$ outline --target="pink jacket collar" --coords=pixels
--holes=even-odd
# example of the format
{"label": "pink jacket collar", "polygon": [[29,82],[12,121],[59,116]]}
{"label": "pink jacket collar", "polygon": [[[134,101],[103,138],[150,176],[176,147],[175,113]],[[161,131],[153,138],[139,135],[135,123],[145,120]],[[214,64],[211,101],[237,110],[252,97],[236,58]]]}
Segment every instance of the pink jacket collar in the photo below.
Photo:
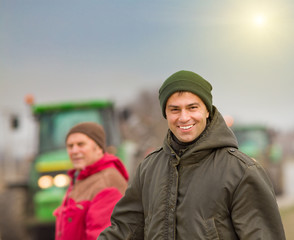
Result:
{"label": "pink jacket collar", "polygon": [[[103,157],[99,160],[98,160],[94,163],[88,166],[80,172],[77,178],[77,180],[81,180],[86,178],[91,175],[101,171],[106,168],[113,167],[117,169],[127,181],[129,178],[129,176],[127,171],[123,164],[119,159],[119,158],[111,154],[107,153],[105,153]],[[74,174],[76,170],[72,169],[68,171],[68,175],[73,179]]]}

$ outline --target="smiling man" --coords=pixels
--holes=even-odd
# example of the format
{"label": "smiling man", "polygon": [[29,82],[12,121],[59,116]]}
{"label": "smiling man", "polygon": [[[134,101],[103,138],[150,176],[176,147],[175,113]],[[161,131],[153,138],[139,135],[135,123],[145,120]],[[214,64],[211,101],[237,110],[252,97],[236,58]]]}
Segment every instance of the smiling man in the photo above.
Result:
{"label": "smiling man", "polygon": [[176,92],[170,96],[167,102],[166,110],[166,114],[169,128],[173,133],[178,140],[182,142],[190,142],[197,138],[204,130],[206,126],[207,118],[209,117],[209,113],[205,105],[201,99],[196,95],[190,92]]}
{"label": "smiling man", "polygon": [[100,125],[93,122],[83,122],[71,128],[66,137],[66,143],[67,151],[74,168],[68,172],[72,180],[65,196],[62,205],[53,213],[56,217],[56,225],[55,240],[93,240],[97,238],[101,231],[110,225],[110,217],[115,205],[123,195],[127,186],[128,174],[122,163],[117,157],[106,152],[106,142],[104,128]]}
{"label": "smiling man", "polygon": [[179,71],[172,75],[164,82],[159,91],[159,98],[163,116],[167,119],[169,129],[162,147],[148,156],[139,164],[134,177],[125,195],[116,206],[112,215],[112,225],[100,234],[99,240],[126,239],[145,239],[188,240],[192,239],[247,240],[284,240],[285,236],[273,188],[267,175],[258,163],[239,151],[237,141],[233,133],[227,126],[222,116],[216,107],[212,105],[211,84],[197,74],[189,71]]}

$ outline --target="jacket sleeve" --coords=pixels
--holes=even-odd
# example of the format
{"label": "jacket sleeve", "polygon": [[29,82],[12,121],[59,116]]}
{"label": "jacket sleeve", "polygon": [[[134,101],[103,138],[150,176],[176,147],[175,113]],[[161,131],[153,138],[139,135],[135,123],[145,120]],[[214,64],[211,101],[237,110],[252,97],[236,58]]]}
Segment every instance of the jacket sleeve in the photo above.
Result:
{"label": "jacket sleeve", "polygon": [[231,214],[233,223],[237,234],[241,240],[248,239],[271,240],[286,240],[280,215],[273,188],[269,179],[262,167],[257,164],[254,164],[247,167],[243,176],[233,196]]}
{"label": "jacket sleeve", "polygon": [[98,238],[98,240],[109,240],[113,239],[118,240],[125,240],[130,239],[135,240],[144,239],[144,217],[141,194],[140,179],[140,171],[138,167],[132,181],[126,191],[124,196],[118,203],[115,207],[113,213],[111,217],[111,226],[107,228],[102,232]]}
{"label": "jacket sleeve", "polygon": [[86,231],[86,239],[89,240],[96,240],[100,233],[106,228],[111,225],[110,219],[113,209],[117,202],[121,199],[122,195],[117,188],[108,188],[104,190],[103,190],[97,194],[89,208],[86,217],[85,225]]}

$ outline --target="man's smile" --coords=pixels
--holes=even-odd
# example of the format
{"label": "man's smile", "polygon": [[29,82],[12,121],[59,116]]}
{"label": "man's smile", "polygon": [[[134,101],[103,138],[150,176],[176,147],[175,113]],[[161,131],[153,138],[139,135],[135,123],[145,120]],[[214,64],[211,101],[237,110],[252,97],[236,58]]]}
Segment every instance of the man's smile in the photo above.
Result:
{"label": "man's smile", "polygon": [[192,125],[184,126],[179,126],[180,129],[187,130],[193,127],[194,125],[193,123]]}

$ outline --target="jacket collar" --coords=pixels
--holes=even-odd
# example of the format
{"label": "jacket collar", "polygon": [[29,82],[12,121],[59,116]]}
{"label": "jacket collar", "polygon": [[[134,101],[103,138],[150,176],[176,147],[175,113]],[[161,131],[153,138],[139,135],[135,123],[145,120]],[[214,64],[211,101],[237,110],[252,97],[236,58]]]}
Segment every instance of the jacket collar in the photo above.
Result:
{"label": "jacket collar", "polygon": [[[126,169],[121,161],[115,156],[111,154],[107,153],[105,153],[102,158],[80,171],[79,175],[77,176],[77,180],[81,180],[86,178],[91,175],[101,171],[106,168],[113,167],[117,169],[127,181],[129,178],[129,176]],[[72,169],[68,171],[68,175],[73,179],[75,174],[77,170],[73,169]]]}

